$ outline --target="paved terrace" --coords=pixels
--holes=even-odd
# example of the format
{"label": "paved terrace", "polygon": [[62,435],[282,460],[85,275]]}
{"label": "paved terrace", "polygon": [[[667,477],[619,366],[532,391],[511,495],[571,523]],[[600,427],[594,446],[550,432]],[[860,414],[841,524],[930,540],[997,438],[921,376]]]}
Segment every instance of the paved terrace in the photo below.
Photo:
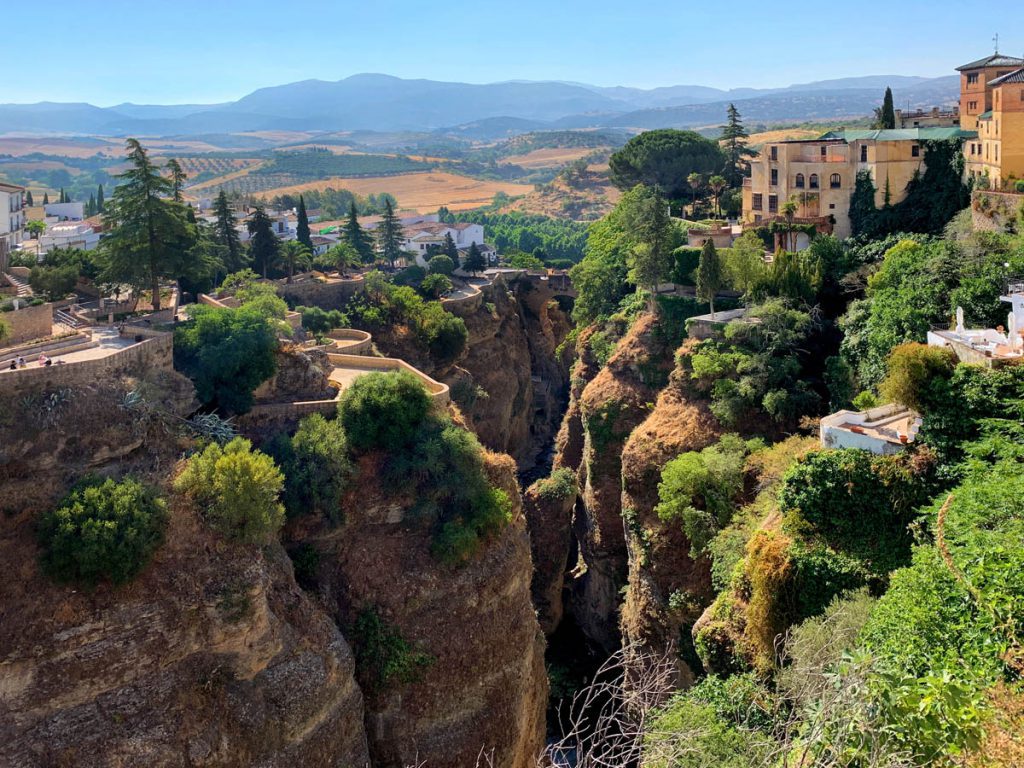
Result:
{"label": "paved terrace", "polygon": [[[102,359],[110,356],[137,343],[132,337],[124,337],[120,335],[117,327],[108,327],[103,326],[90,329],[94,346],[63,353],[56,351],[52,354],[44,352],[54,365],[60,365]],[[24,355],[27,367],[39,367],[38,355],[29,352]],[[8,367],[2,367],[0,374],[12,373]]]}

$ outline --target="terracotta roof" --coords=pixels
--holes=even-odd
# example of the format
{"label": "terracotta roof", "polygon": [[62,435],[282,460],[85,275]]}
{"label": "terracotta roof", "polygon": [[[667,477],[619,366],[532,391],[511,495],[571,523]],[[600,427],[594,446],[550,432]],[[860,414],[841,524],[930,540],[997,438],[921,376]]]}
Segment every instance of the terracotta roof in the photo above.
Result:
{"label": "terracotta roof", "polygon": [[6,183],[0,182],[0,191],[11,192],[24,192],[25,188],[23,187]]}
{"label": "terracotta roof", "polygon": [[1022,68],[1003,76],[989,82],[988,85],[993,86],[997,86],[1009,83],[1024,83],[1024,68]]}
{"label": "terracotta roof", "polygon": [[956,71],[963,71],[998,66],[1003,66],[1020,67],[1024,66],[1024,59],[1008,56],[1001,54],[995,53],[984,58],[958,67]]}

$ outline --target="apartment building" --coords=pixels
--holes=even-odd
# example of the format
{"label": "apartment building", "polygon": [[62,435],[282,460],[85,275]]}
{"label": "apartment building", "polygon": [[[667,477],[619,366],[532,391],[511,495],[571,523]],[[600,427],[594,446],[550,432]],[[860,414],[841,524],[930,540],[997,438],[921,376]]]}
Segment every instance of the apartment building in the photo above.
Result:
{"label": "apartment building", "polygon": [[992,82],[1024,67],[1024,59],[996,53],[957,68],[961,78],[960,115],[960,127],[966,130],[979,131],[978,122],[984,114],[993,110],[993,87]]}
{"label": "apartment building", "polygon": [[19,186],[4,183],[0,183],[0,268],[6,269],[9,252],[21,244],[24,237],[25,215],[24,188]]}
{"label": "apartment building", "polygon": [[874,130],[840,130],[827,133],[815,140],[784,141],[767,145],[751,165],[751,176],[743,187],[743,220],[750,224],[764,223],[778,217],[783,204],[791,199],[798,204],[797,219],[804,220],[828,219],[836,236],[843,239],[851,234],[849,207],[857,176],[862,171],[869,172],[876,188],[876,206],[882,207],[888,191],[889,202],[894,204],[904,199],[907,185],[917,172],[923,172],[924,160],[923,143],[930,140],[974,138],[975,134],[955,127],[923,127],[908,129]]}
{"label": "apartment building", "polygon": [[994,79],[986,84],[991,97],[991,109],[978,116],[978,138],[965,146],[966,173],[982,186],[997,190],[1008,188],[1018,180],[1024,179],[1024,66]]}

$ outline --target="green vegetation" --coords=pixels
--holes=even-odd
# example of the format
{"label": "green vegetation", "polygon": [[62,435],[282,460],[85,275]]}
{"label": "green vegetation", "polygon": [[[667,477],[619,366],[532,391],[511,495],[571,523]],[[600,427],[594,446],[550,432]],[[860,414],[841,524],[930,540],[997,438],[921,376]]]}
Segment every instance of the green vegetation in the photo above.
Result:
{"label": "green vegetation", "polygon": [[349,455],[347,437],[341,421],[325,419],[321,414],[313,414],[302,419],[296,432],[290,439],[281,437],[268,449],[282,469],[285,477],[284,492],[284,506],[290,517],[306,514],[322,515],[336,524],[342,521],[341,499],[352,478],[354,471]]}
{"label": "green vegetation", "polygon": [[588,224],[575,221],[521,213],[496,213],[484,211],[469,211],[448,216],[452,223],[459,221],[484,225],[486,241],[497,249],[500,254],[513,256],[517,253],[536,255],[544,263],[565,262],[578,262],[583,256],[587,238]]}
{"label": "green vegetation", "polygon": [[433,166],[409,158],[386,155],[348,154],[336,154],[325,148],[318,147],[306,150],[287,152],[276,152],[271,160],[252,173],[260,176],[281,175],[291,176],[301,180],[322,179],[337,176],[349,177],[368,176],[377,176],[428,170]]}
{"label": "green vegetation", "polygon": [[726,158],[717,143],[705,138],[694,132],[671,129],[658,129],[644,132],[633,138],[621,149],[612,155],[610,161],[610,176],[613,183],[625,192],[640,184],[658,188],[667,198],[678,199],[685,197],[689,192],[687,178],[691,173],[706,174],[718,173],[726,164]]}
{"label": "green vegetation", "polygon": [[576,473],[572,470],[564,467],[555,471],[547,478],[537,481],[532,487],[538,497],[547,501],[557,502],[575,496],[577,492]]}
{"label": "green vegetation", "polygon": [[239,436],[222,446],[214,442],[190,458],[175,482],[175,489],[190,498],[201,510],[207,523],[216,531],[227,538],[247,544],[266,544],[275,538],[284,521],[285,513],[279,498],[284,482],[284,476],[270,457],[253,449],[249,441]]}
{"label": "green vegetation", "polygon": [[426,420],[431,404],[429,396],[420,381],[410,373],[373,373],[358,378],[345,391],[339,403],[339,420],[353,450],[359,452],[390,449],[397,450],[408,447],[416,437],[418,429]]}
{"label": "green vegetation", "polygon": [[135,479],[129,478],[121,480],[92,478],[85,481],[70,492],[56,509],[45,513],[40,517],[38,533],[42,553],[40,559],[43,570],[55,580],[91,586],[104,579],[118,585],[129,581],[145,567],[163,540],[167,521],[166,503]]}
{"label": "green vegetation", "polygon": [[425,669],[434,662],[431,656],[415,649],[402,635],[398,628],[385,620],[376,608],[368,607],[359,612],[348,633],[356,660],[356,670],[359,683],[363,690],[375,695],[380,695],[397,687],[417,682]]}

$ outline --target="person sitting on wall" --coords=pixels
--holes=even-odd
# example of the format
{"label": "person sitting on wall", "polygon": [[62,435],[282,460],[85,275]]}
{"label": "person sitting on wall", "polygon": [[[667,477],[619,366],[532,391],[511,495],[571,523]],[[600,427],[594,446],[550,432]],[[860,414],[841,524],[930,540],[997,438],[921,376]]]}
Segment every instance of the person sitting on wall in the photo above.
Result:
{"label": "person sitting on wall", "polygon": [[12,360],[10,363],[9,370],[16,370],[17,368],[17,364],[15,360]]}
{"label": "person sitting on wall", "polygon": [[38,360],[39,367],[45,366],[48,361],[48,359],[44,353],[40,353]]}
{"label": "person sitting on wall", "polygon": [[18,369],[19,368],[25,368],[26,364],[23,356],[19,356],[17,360]]}

